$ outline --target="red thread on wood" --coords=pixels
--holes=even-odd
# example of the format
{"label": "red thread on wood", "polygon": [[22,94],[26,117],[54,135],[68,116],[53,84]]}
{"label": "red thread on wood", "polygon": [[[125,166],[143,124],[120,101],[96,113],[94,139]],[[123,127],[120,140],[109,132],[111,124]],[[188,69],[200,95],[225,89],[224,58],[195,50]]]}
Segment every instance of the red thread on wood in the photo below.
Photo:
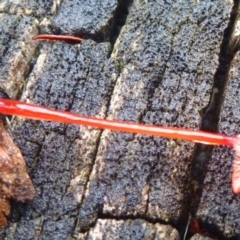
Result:
{"label": "red thread on wood", "polygon": [[125,122],[111,120],[107,120],[93,117],[84,116],[69,112],[63,111],[55,110],[48,108],[22,102],[12,100],[0,99],[0,113],[8,115],[14,115],[27,118],[38,120],[52,121],[70,124],[75,124],[82,125],[99,128],[100,129],[109,129],[115,131],[119,131],[131,133],[135,133],[169,138],[173,138],[192,141],[195,142],[212,145],[222,145],[234,147],[233,146],[235,142],[235,138],[226,136],[226,135],[212,133],[201,131],[186,129],[170,127],[166,127]]}
{"label": "red thread on wood", "polygon": [[40,35],[33,37],[32,40],[42,40],[59,41],[64,41],[70,43],[81,43],[84,39],[76,37],[71,36],[59,35]]}
{"label": "red thread on wood", "polygon": [[103,119],[92,117],[84,116],[69,112],[50,109],[50,108],[43,107],[14,100],[0,99],[0,113],[7,115],[14,115],[31,119],[39,120],[52,121],[70,124],[75,124],[88,126],[97,128],[102,129],[109,129],[109,130],[148,135],[185,140],[211,145],[220,145],[233,147],[236,152],[236,158],[233,165],[232,186],[233,191],[235,194],[240,193],[240,137],[232,137],[221,134],[211,133],[202,131],[178,128],[139,124],[129,122],[125,122],[110,120]]}

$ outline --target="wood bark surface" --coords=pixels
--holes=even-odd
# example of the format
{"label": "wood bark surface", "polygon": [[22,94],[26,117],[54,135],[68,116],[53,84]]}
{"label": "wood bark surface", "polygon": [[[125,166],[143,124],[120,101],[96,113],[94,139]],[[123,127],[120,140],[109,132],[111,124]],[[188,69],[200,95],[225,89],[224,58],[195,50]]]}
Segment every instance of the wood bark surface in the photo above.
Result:
{"label": "wood bark surface", "polygon": [[[240,103],[239,91],[240,59],[238,54],[239,2],[228,0],[166,0],[90,0],[40,1],[32,0],[22,1],[0,0],[0,85],[11,98],[90,116],[149,124],[215,131],[234,136],[239,133]],[[188,234],[188,239],[240,239],[240,195],[234,195],[231,190],[232,163],[234,158],[233,150],[225,147],[211,147],[190,142],[94,129],[88,127],[14,118],[9,128],[12,137],[21,150],[37,193],[33,200],[23,204],[13,201],[8,227],[0,230],[0,239],[182,239],[190,215],[204,231],[194,236]],[[59,42],[32,42],[31,38],[41,33],[51,33],[77,36],[86,39],[82,44],[70,44]],[[212,238],[202,236],[203,232],[208,233]]]}

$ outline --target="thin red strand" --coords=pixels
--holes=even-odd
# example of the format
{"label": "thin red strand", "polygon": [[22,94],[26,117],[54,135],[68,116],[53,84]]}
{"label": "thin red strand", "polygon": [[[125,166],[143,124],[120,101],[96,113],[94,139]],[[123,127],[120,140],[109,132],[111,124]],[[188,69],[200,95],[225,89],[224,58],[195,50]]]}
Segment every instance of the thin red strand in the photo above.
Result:
{"label": "thin red strand", "polygon": [[120,131],[124,132],[133,133],[143,134],[161,137],[172,138],[187,140],[200,143],[212,145],[222,145],[229,146],[233,147],[235,143],[235,138],[220,134],[211,133],[202,131],[197,131],[188,129],[184,129],[171,127],[165,127],[150,125],[139,124],[128,122],[124,122],[111,120],[107,120],[93,117],[84,116],[69,112],[55,110],[48,108],[13,100],[0,99],[0,113],[7,115],[15,115],[21,117],[38,120],[52,121],[70,124],[75,124],[82,125],[99,128],[100,129],[108,129],[116,131]]}
{"label": "thin red strand", "polygon": [[70,43],[81,43],[84,39],[76,37],[71,36],[59,35],[40,35],[33,37],[32,40],[42,40],[59,41],[64,41]]}
{"label": "thin red strand", "polygon": [[77,124],[104,129],[108,129],[116,131],[120,131],[124,132],[133,133],[143,134],[161,137],[182,139],[205,144],[214,145],[223,145],[233,147],[236,153],[236,154],[233,166],[232,183],[232,190],[234,194],[240,193],[240,136],[234,137],[230,137],[225,135],[187,129],[168,127],[164,127],[149,125],[139,124],[127,122],[108,120],[91,117],[84,116],[69,112],[55,110],[48,108],[13,100],[0,99],[0,113],[7,115],[14,115],[31,119],[39,120],[52,121],[71,124]]}

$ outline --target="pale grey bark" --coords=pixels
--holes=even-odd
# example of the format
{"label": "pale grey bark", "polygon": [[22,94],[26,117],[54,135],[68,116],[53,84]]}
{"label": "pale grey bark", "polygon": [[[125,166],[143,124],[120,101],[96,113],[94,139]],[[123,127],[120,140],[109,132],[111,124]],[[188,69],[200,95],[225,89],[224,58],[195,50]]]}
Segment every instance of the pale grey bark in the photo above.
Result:
{"label": "pale grey bark", "polygon": [[[213,91],[223,92],[223,87],[217,90],[215,74],[218,70],[222,45],[232,51],[231,46],[225,44],[237,37],[232,34],[234,28],[230,13],[236,18],[238,6],[230,1],[221,0],[211,1],[162,1],[116,1],[100,0],[84,1],[28,1],[16,4],[12,1],[0,1],[0,39],[1,87],[6,90],[11,97],[15,98],[20,95],[22,100],[57,109],[65,110],[92,116],[151,124],[200,129],[204,120],[215,129],[218,122],[211,122],[211,118],[202,116],[202,109],[215,109]],[[215,148],[211,156],[211,150],[203,148],[201,154],[196,157],[196,144],[177,140],[167,139],[92,129],[84,126],[75,126],[19,119],[15,119],[10,128],[11,134],[23,153],[37,193],[35,199],[23,205],[14,202],[13,212],[9,219],[9,227],[0,231],[0,238],[7,239],[180,239],[190,213],[197,213],[196,217],[212,235],[228,237],[240,236],[239,217],[238,211],[239,197],[232,194],[230,183],[232,152],[226,148]],[[226,100],[222,105],[220,131],[229,134],[236,134],[238,130],[238,95],[235,91],[240,91],[237,82],[239,71],[237,67],[238,57],[230,75],[231,82],[226,94]],[[47,33],[52,31],[61,34],[71,34],[88,38],[81,44],[73,45],[57,42],[48,42],[34,43],[29,40],[39,33]],[[211,157],[209,168],[204,170],[206,178],[203,184],[203,195],[194,194],[192,167],[197,165],[196,160],[208,162],[209,153]],[[118,36],[124,20],[120,18],[128,17]],[[212,224],[218,231],[211,232]],[[191,239],[204,239],[196,236]],[[194,205],[195,200],[201,205]],[[233,119],[231,113],[237,116]]]}

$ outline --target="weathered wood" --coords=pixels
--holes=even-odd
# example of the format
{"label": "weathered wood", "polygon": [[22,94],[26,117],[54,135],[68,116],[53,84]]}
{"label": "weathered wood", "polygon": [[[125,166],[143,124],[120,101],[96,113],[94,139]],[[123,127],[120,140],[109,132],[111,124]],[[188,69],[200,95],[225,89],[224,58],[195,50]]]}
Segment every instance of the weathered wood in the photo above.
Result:
{"label": "weathered wood", "polygon": [[[213,230],[227,237],[240,237],[240,224],[239,220],[240,216],[239,209],[240,199],[240,195],[233,195],[231,188],[231,183],[232,165],[234,158],[234,153],[232,149],[228,149],[221,147],[215,147],[210,162],[208,172],[205,179],[202,197],[198,210],[197,215],[203,222],[206,226],[206,223],[210,225]],[[240,130],[239,124],[240,114],[240,104],[239,106],[240,98],[239,92],[240,86],[239,80],[240,74],[240,58],[238,53],[234,60],[229,76],[229,82],[226,93],[226,97],[222,109],[219,126],[219,131],[226,134],[234,136],[239,134]]]}
{"label": "weathered wood", "polygon": [[[109,1],[81,1],[67,0],[58,6],[44,0],[37,8],[36,1],[29,1],[15,5],[7,1],[0,5],[1,16],[10,23],[4,25],[0,21],[2,47],[0,63],[4,63],[1,74],[4,81],[1,87],[7,90],[12,97],[16,97],[20,92],[20,83],[27,75],[28,81],[21,95],[22,100],[58,109],[67,110],[86,115],[160,125],[176,126],[200,129],[202,121],[201,111],[209,104],[214,84],[214,77],[218,67],[220,50],[230,19],[233,3],[225,0],[207,1],[145,1],[137,0],[130,6],[131,1]],[[187,142],[99,130],[80,126],[71,126],[55,123],[38,122],[16,118],[10,128],[15,141],[21,149],[24,156],[37,193],[35,200],[23,205],[14,202],[14,210],[11,216],[9,227],[0,231],[0,238],[12,239],[95,239],[100,232],[100,238],[119,239],[125,231],[129,239],[179,239],[179,235],[175,229],[167,224],[177,226],[188,218],[192,204],[192,161],[195,151],[195,144]],[[232,222],[228,224],[231,234],[221,228],[221,224],[226,225],[216,213],[214,223],[219,230],[216,234],[220,236],[238,236],[240,228],[234,222],[237,218],[237,212],[231,216],[232,209],[228,209],[230,199],[234,199],[234,208],[238,205],[239,199],[231,193],[230,182],[231,162],[226,163],[222,159],[222,165],[214,165],[214,174],[222,170],[220,185],[214,190],[214,185],[208,181],[211,171],[207,175],[205,182],[202,201],[198,209],[197,218],[209,227],[213,222],[208,214],[220,206]],[[53,30],[61,33],[82,35],[91,38],[78,45],[71,45],[64,43],[42,42],[38,44],[28,42],[38,31],[42,33]],[[21,59],[26,64],[21,69],[22,77],[14,79],[14,71],[9,71],[9,63],[14,62],[18,53],[24,53]],[[120,12],[123,16],[128,11],[127,19],[114,45],[108,41],[114,37]],[[28,32],[25,38],[19,33],[15,40],[13,31],[6,31],[13,26],[20,32]],[[16,21],[28,22],[20,31]],[[32,57],[37,57],[32,71],[29,65]],[[227,200],[219,202],[213,200],[216,195],[223,200],[223,193]],[[219,156],[217,149],[212,158],[213,162]],[[230,119],[223,123],[230,129],[231,123]],[[228,148],[222,148],[223,154],[229,155]],[[166,236],[169,230],[172,234],[172,238]],[[8,47],[6,39],[12,39]],[[221,186],[224,191],[217,192]],[[13,65],[12,69],[17,69],[17,65]],[[238,132],[236,126],[233,133]]]}

